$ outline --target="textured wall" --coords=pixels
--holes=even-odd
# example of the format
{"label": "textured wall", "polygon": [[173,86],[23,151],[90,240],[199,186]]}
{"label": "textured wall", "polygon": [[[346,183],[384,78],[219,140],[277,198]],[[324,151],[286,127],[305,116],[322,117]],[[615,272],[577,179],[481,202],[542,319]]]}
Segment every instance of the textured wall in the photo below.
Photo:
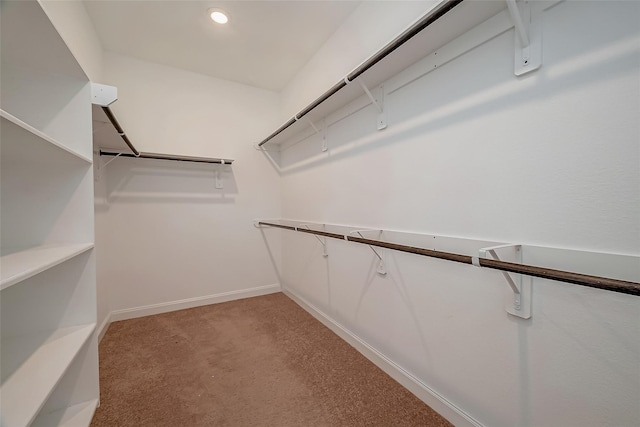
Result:
{"label": "textured wall", "polygon": [[[283,218],[544,246],[640,256],[640,155],[639,6],[637,2],[562,2],[543,13],[543,67],[538,71],[520,78],[513,76],[514,30],[510,30],[386,97],[388,129],[375,131],[376,111],[370,106],[330,126],[327,133],[328,154],[320,153],[320,142],[315,135],[283,151]],[[322,258],[320,245],[313,238],[298,233],[271,231],[271,236],[283,235],[283,284],[486,426],[628,426],[640,423],[637,397],[640,393],[639,298],[539,280],[534,281],[533,317],[529,321],[510,317],[502,309],[505,284],[499,274],[435,260],[388,252],[389,274],[385,278],[375,274],[375,256],[364,246],[331,240],[328,259]],[[613,273],[606,264],[584,263],[585,272]],[[537,260],[563,268],[562,262],[550,253]],[[410,234],[407,240],[429,247],[428,239]],[[448,250],[473,253],[465,245],[451,243]]]}
{"label": "textured wall", "polygon": [[[281,200],[277,173],[260,152],[253,148],[252,143],[274,126],[276,113],[272,106],[278,102],[275,93],[109,53],[105,57],[105,82],[118,87],[119,99],[112,108],[128,135],[140,151],[236,159],[232,167],[139,159],[118,159],[108,165],[102,184],[102,199],[97,212],[97,237],[100,286],[108,287],[110,310],[115,311],[236,291],[279,283],[261,237],[251,223],[255,217],[279,217]],[[215,189],[215,171],[220,171],[224,189]]]}

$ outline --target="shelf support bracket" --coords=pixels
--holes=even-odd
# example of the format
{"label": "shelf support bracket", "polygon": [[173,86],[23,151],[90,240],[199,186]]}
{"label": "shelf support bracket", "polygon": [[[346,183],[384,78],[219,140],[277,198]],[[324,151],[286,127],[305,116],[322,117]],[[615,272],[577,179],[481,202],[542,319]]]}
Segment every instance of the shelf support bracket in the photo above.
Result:
{"label": "shelf support bracket", "polygon": [[215,173],[215,188],[218,189],[223,189],[224,187],[223,180],[221,176],[221,172],[220,170],[216,170]]}
{"label": "shelf support bracket", "polygon": [[118,99],[117,87],[95,83],[91,82],[91,90],[92,104],[94,104],[103,107],[107,107]]}
{"label": "shelf support bracket", "polygon": [[122,153],[117,153],[117,155],[115,156],[104,164],[105,165],[102,165],[101,169],[104,168],[105,168],[112,162],[118,158]]}
{"label": "shelf support bracket", "polygon": [[[316,238],[323,247],[323,251],[322,256],[326,258],[328,256],[326,244],[326,237],[324,240],[314,234],[313,236]],[[301,227],[305,227],[308,231],[312,229],[306,224],[302,224]],[[299,227],[296,226],[295,229],[297,232]]]}
{"label": "shelf support bracket", "polygon": [[387,126],[386,113],[384,109],[384,86],[380,84],[379,91],[379,99],[376,99],[361,78],[358,78],[357,80],[363,90],[372,103],[378,111],[377,122],[377,130],[384,130]]}
{"label": "shelf support bracket", "polygon": [[542,34],[539,15],[536,11],[532,11],[531,0],[525,0],[521,2],[514,0],[505,0],[515,28],[515,45],[514,72],[517,77],[530,72],[539,69],[542,63]]}
{"label": "shelf support bracket", "polygon": [[318,129],[313,122],[309,119],[308,120],[308,121],[310,125],[316,133],[316,134],[320,136],[322,141],[321,151],[325,153],[328,149],[326,138],[326,127],[323,120],[323,124],[322,129]]}
{"label": "shelf support bracket", "polygon": [[[513,274],[502,271],[501,273],[509,286],[505,301],[505,310],[511,315],[525,319],[531,318],[531,277],[525,277],[521,274]],[[488,258],[501,261],[506,261],[518,263],[522,263],[522,246],[509,244],[483,248],[479,250],[479,258]],[[497,251],[504,251],[510,250],[503,256],[509,256],[509,259],[503,259],[498,255]]]}
{"label": "shelf support bracket", "polygon": [[[373,246],[369,245],[368,246],[379,260],[377,270],[376,268],[377,273],[384,277],[387,273],[385,263],[383,257]],[[356,233],[362,238],[365,238],[361,232],[372,231],[374,230],[354,230],[349,232],[349,235]],[[379,233],[380,234],[384,231],[380,230]]]}

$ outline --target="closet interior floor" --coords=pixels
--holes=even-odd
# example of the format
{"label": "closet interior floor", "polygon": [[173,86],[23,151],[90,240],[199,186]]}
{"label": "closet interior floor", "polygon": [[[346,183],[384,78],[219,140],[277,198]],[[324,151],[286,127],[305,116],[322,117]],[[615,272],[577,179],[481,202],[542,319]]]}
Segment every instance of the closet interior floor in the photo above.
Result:
{"label": "closet interior floor", "polygon": [[99,346],[101,403],[92,422],[92,427],[111,426],[440,426],[451,426],[448,422],[283,294],[277,293],[263,296],[112,323]]}

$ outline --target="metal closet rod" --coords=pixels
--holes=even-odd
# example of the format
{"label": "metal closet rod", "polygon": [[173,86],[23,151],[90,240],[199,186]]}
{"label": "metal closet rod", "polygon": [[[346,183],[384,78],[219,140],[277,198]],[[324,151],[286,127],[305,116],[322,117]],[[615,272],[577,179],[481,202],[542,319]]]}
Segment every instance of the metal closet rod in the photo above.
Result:
{"label": "metal closet rod", "polygon": [[[134,153],[134,157],[139,157],[140,153],[133,145],[126,135],[123,129],[113,114],[108,106],[102,106],[102,108],[105,113],[107,117],[115,128],[118,133],[132,152]],[[120,154],[123,155],[125,154]]]}
{"label": "metal closet rod", "polygon": [[135,158],[154,159],[178,161],[215,164],[232,164],[234,160],[228,159],[222,159],[174,155],[168,155],[164,154],[140,152],[136,149],[128,138],[123,129],[108,106],[102,106],[103,111],[118,133],[132,152],[133,153],[129,153],[106,151],[100,150],[100,156],[132,157]]}
{"label": "metal closet rod", "polygon": [[464,0],[448,0],[432,11],[398,36],[379,51],[345,77],[344,79],[336,84],[266,138],[258,144],[259,148],[285,130],[325,101],[329,98],[383,59],[423,30],[443,16]]}
{"label": "metal closet rod", "polygon": [[183,156],[141,152],[137,155],[129,153],[115,152],[106,151],[100,150],[100,156],[110,156],[127,157],[149,159],[169,160],[200,163],[219,164],[233,164],[233,159],[220,159],[200,157]]}
{"label": "metal closet rod", "polygon": [[[589,275],[522,264],[483,258],[478,258],[479,265],[483,267],[563,282],[621,293],[640,296],[640,283]],[[374,246],[440,259],[473,265],[473,257],[471,256],[427,249],[392,243],[322,231],[307,229],[267,222],[259,221],[259,225],[269,226],[294,231]]]}

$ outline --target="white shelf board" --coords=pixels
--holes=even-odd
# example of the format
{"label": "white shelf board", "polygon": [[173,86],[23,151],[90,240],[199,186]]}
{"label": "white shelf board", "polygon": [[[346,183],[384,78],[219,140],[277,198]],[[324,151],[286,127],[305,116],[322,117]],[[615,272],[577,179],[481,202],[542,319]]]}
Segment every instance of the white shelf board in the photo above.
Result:
{"label": "white shelf board", "polygon": [[30,427],[85,427],[89,426],[92,420],[93,416],[98,404],[98,399],[88,401],[78,404],[53,412],[45,414],[40,414]]}
{"label": "white shelf board", "polygon": [[5,111],[0,109],[0,116],[3,120],[1,126],[5,126],[11,123],[17,126],[26,132],[36,137],[41,140],[51,144],[56,147],[86,162],[91,164],[93,160],[69,148],[59,141],[49,136],[43,132],[26,123],[18,118]]}
{"label": "white shelf board", "polygon": [[93,248],[94,243],[84,243],[80,244],[52,245],[45,245],[5,255],[0,258],[0,290],[11,286],[68,260]]}
{"label": "white shelf board", "polygon": [[2,371],[3,379],[0,388],[0,398],[2,402],[2,426],[6,427],[30,425],[43,405],[67,370],[77,354],[95,330],[95,323],[87,325],[73,326],[36,334],[3,339],[1,344],[2,354]]}

